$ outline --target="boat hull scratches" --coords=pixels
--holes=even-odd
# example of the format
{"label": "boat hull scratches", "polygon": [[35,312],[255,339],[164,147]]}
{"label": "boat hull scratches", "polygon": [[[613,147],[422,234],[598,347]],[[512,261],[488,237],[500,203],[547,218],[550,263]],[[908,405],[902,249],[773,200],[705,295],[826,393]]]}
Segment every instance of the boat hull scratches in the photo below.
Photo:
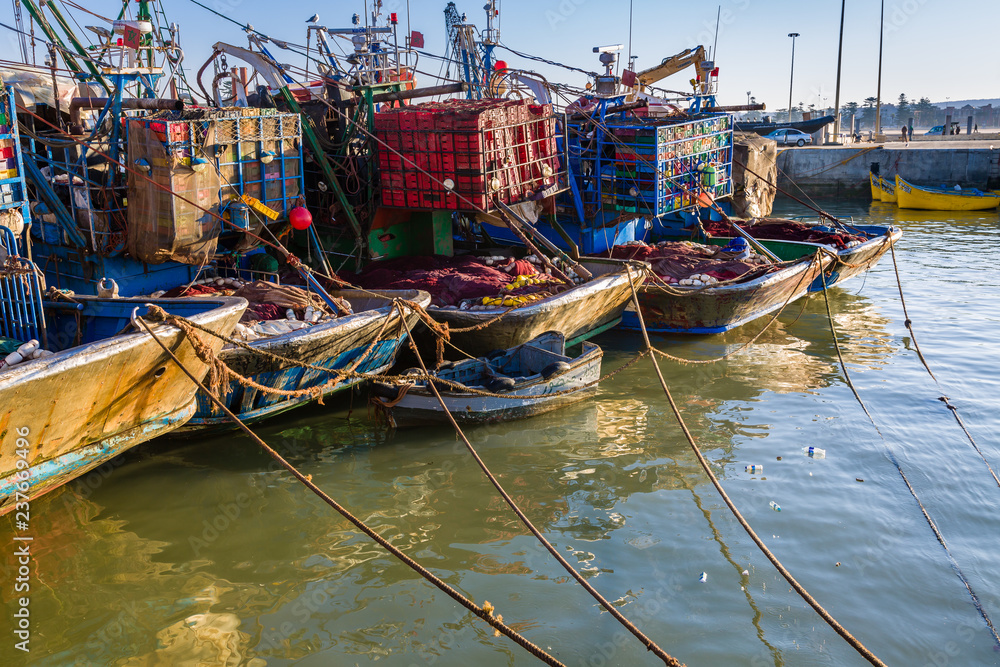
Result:
{"label": "boat hull scratches", "polygon": [[16,473],[0,478],[0,515],[9,512],[17,506],[17,502],[11,502],[21,482],[27,481],[31,490],[25,499],[30,502],[110,461],[133,447],[174,430],[188,421],[195,413],[196,403],[192,400],[187,406],[171,414],[147,421],[140,425],[70,452],[31,466],[27,470],[27,477],[18,477]]}
{"label": "boat hull scratches", "polygon": [[[192,416],[197,388],[147,332],[122,335],[58,352],[54,356],[22,364],[0,373],[0,480],[17,480],[17,487],[2,486],[6,491],[0,495],[0,515],[11,510],[25,495],[35,498],[131,447],[176,428]],[[159,325],[152,327],[157,336],[196,377],[203,377],[208,369],[182,332],[173,326]],[[247,303],[241,299],[228,299],[218,307],[191,318],[211,330],[229,334],[244,311]],[[217,353],[222,341],[212,336],[205,344]],[[38,477],[18,480],[18,473],[38,469]],[[62,462],[69,466],[59,472]]]}

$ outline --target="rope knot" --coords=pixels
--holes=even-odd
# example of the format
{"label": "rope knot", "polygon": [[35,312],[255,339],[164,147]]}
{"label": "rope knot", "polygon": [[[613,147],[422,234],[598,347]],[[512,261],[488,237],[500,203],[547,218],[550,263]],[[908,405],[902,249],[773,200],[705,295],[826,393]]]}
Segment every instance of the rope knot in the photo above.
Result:
{"label": "rope knot", "polygon": [[145,315],[145,319],[155,322],[166,322],[169,316],[162,308],[154,304],[147,304],[147,314]]}

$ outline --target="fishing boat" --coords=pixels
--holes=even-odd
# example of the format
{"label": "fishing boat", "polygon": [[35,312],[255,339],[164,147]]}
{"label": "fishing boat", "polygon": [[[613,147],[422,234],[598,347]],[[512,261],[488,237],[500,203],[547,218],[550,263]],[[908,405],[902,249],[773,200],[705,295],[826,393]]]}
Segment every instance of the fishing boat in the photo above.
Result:
{"label": "fishing boat", "polygon": [[[643,322],[648,331],[666,333],[712,334],[728,331],[781,308],[808,293],[809,286],[834,259],[829,255],[806,257],[778,264],[752,253],[744,239],[738,238],[725,248],[684,242],[662,242],[653,247],[640,243],[615,248],[612,254],[638,257],[650,264],[652,274],[637,293]],[[624,312],[622,328],[640,329],[640,322],[632,302]]]}
{"label": "fishing boat", "polygon": [[888,203],[897,203],[897,198],[895,184],[894,180],[890,181],[880,176],[878,178],[878,183],[881,195],[881,201]]}
{"label": "fishing boat", "polygon": [[[354,290],[330,291],[330,296],[348,303],[353,313],[284,333],[262,337],[247,343],[247,348],[227,344],[220,353],[220,359],[236,373],[268,388],[286,391],[300,391],[317,388],[323,397],[359,384],[363,378],[339,376],[337,372],[380,373],[387,371],[395,362],[397,353],[408,337],[399,312],[393,304],[398,298],[425,308],[430,302],[430,294],[415,290],[384,290],[373,292]],[[229,384],[222,400],[244,423],[254,423],[306,404],[316,399],[315,395],[289,396],[263,391],[235,380]],[[210,399],[199,392],[197,413],[179,432],[185,432],[233,428],[232,423]],[[407,308],[405,318],[408,327],[414,328],[419,316],[415,310]],[[303,364],[329,369],[304,368]]]}
{"label": "fishing boat", "polygon": [[[583,341],[581,354],[575,357],[566,356],[566,337],[558,332],[546,332],[520,345],[480,358],[470,359],[449,365],[433,373],[436,378],[457,383],[467,388],[503,395],[503,397],[479,395],[435,381],[435,385],[449,411],[459,423],[487,423],[516,420],[548,412],[594,395],[597,391],[603,353],[600,346]],[[377,402],[388,410],[391,418],[396,425],[443,422],[447,419],[440,402],[424,380],[409,382],[374,384]]]}
{"label": "fishing boat", "polygon": [[[135,312],[144,313],[149,300],[78,297],[58,303],[43,303],[33,264],[22,258],[11,258],[0,272],[0,336],[25,342],[6,361],[0,372],[0,444],[0,515],[15,509],[26,512],[24,503],[52,490],[137,445],[178,428],[194,415],[196,387],[150,335],[130,321]],[[159,299],[151,302],[169,313],[186,317],[206,329],[228,336],[247,306],[243,299],[225,298],[188,300]],[[164,324],[152,327],[156,335],[198,379],[209,370],[179,329]],[[215,353],[221,346],[221,340],[205,339],[205,344]],[[31,282],[29,291],[23,288],[26,280]],[[23,341],[30,334],[35,340]],[[12,271],[11,260],[18,266]]]}
{"label": "fishing boat", "polygon": [[880,177],[873,172],[869,172],[869,178],[870,182],[871,194],[873,201],[883,201],[882,189],[880,183]]}
{"label": "fishing boat", "polygon": [[641,263],[602,258],[582,258],[580,264],[594,275],[592,279],[562,292],[512,310],[507,306],[482,306],[475,310],[464,310],[457,308],[437,308],[430,310],[434,318],[448,324],[450,329],[467,329],[451,333],[450,340],[455,347],[470,355],[482,355],[498,349],[507,349],[524,343],[547,331],[557,331],[565,337],[568,345],[573,345],[616,326],[621,320],[622,314],[631,296],[632,286],[640,287],[644,275]]}
{"label": "fishing boat", "polygon": [[897,197],[897,205],[901,208],[946,211],[970,211],[987,210],[1000,207],[1000,194],[992,192],[983,192],[977,189],[953,190],[941,188],[933,188],[914,185],[903,179],[897,174],[895,178],[895,182]]}
{"label": "fishing boat", "polygon": [[[817,259],[804,259],[786,264],[777,270],[743,282],[718,286],[680,286],[667,288],[661,285],[646,283],[637,295],[647,331],[665,333],[712,334],[728,331],[773,312],[806,295],[811,284],[833,260],[828,255]],[[638,329],[638,321],[632,304],[626,311],[622,326],[626,328]]]}
{"label": "fishing boat", "polygon": [[[829,288],[873,268],[889,250],[890,244],[895,244],[902,237],[902,231],[894,226],[848,224],[842,229],[820,224],[788,219],[764,218],[758,219],[733,221],[753,236],[757,241],[781,260],[788,261],[815,254],[816,250],[821,248],[836,256],[837,261],[824,269],[824,280],[815,279],[809,286],[809,292],[823,291],[824,281]],[[717,245],[727,245],[734,238],[728,224],[723,222],[711,222],[704,225],[710,243]]]}

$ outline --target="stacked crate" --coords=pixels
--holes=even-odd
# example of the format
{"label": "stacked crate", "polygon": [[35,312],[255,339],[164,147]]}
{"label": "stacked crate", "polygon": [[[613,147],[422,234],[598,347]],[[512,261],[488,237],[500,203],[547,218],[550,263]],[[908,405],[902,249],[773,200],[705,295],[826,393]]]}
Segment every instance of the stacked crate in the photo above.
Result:
{"label": "stacked crate", "polygon": [[492,210],[497,201],[512,204],[547,195],[556,185],[560,165],[556,142],[556,127],[551,105],[534,105],[522,100],[449,100],[444,102],[385,109],[375,115],[375,130],[379,145],[379,163],[383,206],[417,209]]}
{"label": "stacked crate", "polygon": [[[190,168],[193,160],[208,160],[208,168],[218,172],[221,182],[219,190],[211,196],[212,204],[224,208],[227,203],[244,195],[255,198],[282,216],[295,205],[303,190],[301,126],[299,114],[281,113],[272,109],[242,108],[227,108],[219,110],[194,110],[162,112],[136,121],[160,138],[167,155],[167,164],[152,164],[154,172],[161,167]],[[191,193],[196,195],[201,204],[205,193]],[[142,156],[129,156],[133,161]]]}
{"label": "stacked crate", "polygon": [[696,207],[701,193],[717,198],[732,194],[732,120],[728,114],[710,114],[691,119],[674,119],[624,118],[606,120],[603,132],[594,132],[593,124],[584,121],[571,126],[572,153],[592,163],[592,172],[601,174],[597,188],[587,193],[586,202],[592,210],[603,208],[621,212],[655,217]]}

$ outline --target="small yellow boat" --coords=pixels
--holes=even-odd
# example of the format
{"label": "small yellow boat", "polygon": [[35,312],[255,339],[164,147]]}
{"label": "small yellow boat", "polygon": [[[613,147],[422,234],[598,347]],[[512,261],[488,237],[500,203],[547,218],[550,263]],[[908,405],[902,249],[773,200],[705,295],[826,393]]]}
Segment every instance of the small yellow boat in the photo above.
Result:
{"label": "small yellow boat", "polygon": [[878,180],[881,192],[881,201],[891,203],[897,203],[897,198],[895,185],[894,181],[890,181],[882,177],[878,177]]}
{"label": "small yellow boat", "polygon": [[881,178],[872,172],[869,172],[872,201],[883,201],[882,196],[882,190],[880,183]]}
{"label": "small yellow boat", "polygon": [[1000,206],[1000,194],[992,193],[986,193],[973,189],[958,191],[954,191],[937,188],[927,188],[913,185],[896,175],[895,179],[896,185],[897,205],[901,208],[946,211],[971,211],[992,209]]}

